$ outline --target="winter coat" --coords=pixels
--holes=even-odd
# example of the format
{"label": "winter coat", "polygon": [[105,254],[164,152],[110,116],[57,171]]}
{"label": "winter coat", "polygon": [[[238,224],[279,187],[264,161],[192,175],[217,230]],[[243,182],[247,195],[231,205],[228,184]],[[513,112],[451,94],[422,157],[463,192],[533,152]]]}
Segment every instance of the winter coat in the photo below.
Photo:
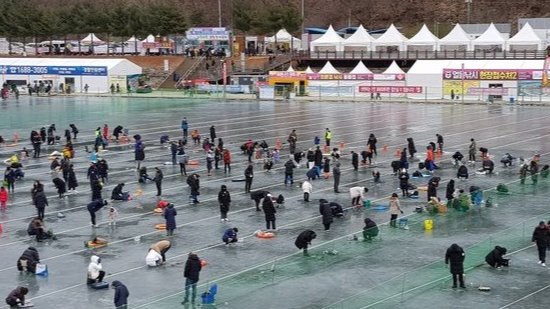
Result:
{"label": "winter coat", "polygon": [[0,190],[0,202],[7,202],[8,198],[8,191],[6,190]]}
{"label": "winter coat", "polygon": [[18,299],[20,303],[25,304],[25,296],[28,292],[28,289],[24,287],[18,286],[16,289],[12,290],[8,296],[7,295],[6,301],[7,303],[18,302]]}
{"label": "winter coat", "polygon": [[225,241],[229,239],[229,238],[233,239],[233,240],[237,238],[237,234],[233,228],[228,228],[230,229],[225,230],[224,235],[223,233],[222,240]]}
{"label": "winter coat", "polygon": [[408,173],[406,172],[404,173],[400,173],[398,179],[399,177],[400,184],[400,188],[403,189],[408,189],[409,179],[410,178]]}
{"label": "winter coat", "polygon": [[137,140],[135,146],[135,160],[138,161],[142,161],[145,159],[145,155],[144,150],[145,147],[142,141],[141,140]]}
{"label": "winter coat", "polygon": [[43,191],[37,191],[34,197],[34,203],[36,208],[45,208],[47,205],[48,207],[48,201],[46,196]]}
{"label": "winter coat", "polygon": [[88,211],[92,212],[96,212],[98,211],[105,206],[103,200],[99,199],[98,200],[94,200],[87,205],[87,207]]}
{"label": "winter coat", "polygon": [[259,190],[251,193],[251,199],[257,201],[258,201],[266,197],[269,192],[270,191]]}
{"label": "winter coat", "polygon": [[102,198],[102,189],[103,187],[100,181],[98,180],[92,182],[91,191],[92,189],[92,200],[101,200]]}
{"label": "winter coat", "polygon": [[473,140],[469,146],[469,155],[475,155],[477,147],[476,144],[475,140],[474,142]]}
{"label": "winter coat", "polygon": [[463,165],[459,167],[457,171],[457,178],[460,177],[468,177],[468,170],[466,166]]}
{"label": "winter coat", "polygon": [[451,274],[463,274],[464,272],[463,263],[465,259],[465,254],[462,248],[456,244],[451,245],[448,249],[447,249],[445,257],[445,264],[449,264],[450,262],[450,270]]}
{"label": "winter coat", "polygon": [[285,173],[289,175],[293,175],[293,171],[295,167],[296,169],[296,165],[293,160],[288,160],[285,164]]}
{"label": "winter coat", "polygon": [[120,183],[114,188],[111,195],[111,199],[115,200],[119,200],[122,198],[123,194],[123,190],[124,184]]}
{"label": "winter coat", "polygon": [[432,197],[437,197],[437,183],[431,181],[428,183],[427,194],[427,198],[429,202],[431,198]]}
{"label": "winter coat", "polygon": [[453,199],[453,195],[455,190],[455,185],[454,180],[450,180],[448,184],[447,183],[446,192],[446,199],[449,200]]}
{"label": "winter coat", "polygon": [[216,135],[216,131],[214,126],[211,126],[210,129],[210,134],[212,141],[213,142],[215,141],[213,140],[217,137]]}
{"label": "winter coat", "polygon": [[365,187],[353,187],[349,189],[350,195],[351,198],[360,197],[363,199],[364,197]]}
{"label": "winter coat", "polygon": [[534,229],[534,231],[532,237],[532,241],[537,243],[537,246],[541,246],[545,247],[549,244],[550,240],[550,231],[547,226],[542,227],[538,226]]}
{"label": "winter coat", "polygon": [[177,212],[172,203],[164,210],[164,217],[166,221],[166,229],[168,230],[172,230],[176,229],[176,224],[175,217],[177,214]]}
{"label": "winter coat", "polygon": [[398,215],[402,211],[400,207],[400,202],[398,198],[390,198],[389,203],[389,210],[391,215]]}
{"label": "winter coat", "polygon": [[191,195],[199,195],[200,184],[200,180],[193,174],[194,175],[190,175],[187,179],[187,183],[189,186],[191,190]]}
{"label": "winter coat", "polygon": [[158,184],[162,182],[163,176],[163,174],[161,170],[159,169],[157,169],[155,174],[154,181],[154,182]]}
{"label": "winter coat", "polygon": [[357,166],[359,163],[359,155],[357,153],[353,152],[351,157],[352,163],[353,166]]}
{"label": "winter coat", "polygon": [[199,274],[202,268],[200,259],[199,258],[196,254],[190,254],[185,264],[184,277],[190,280],[197,282],[199,279]]}
{"label": "winter coat", "polygon": [[181,125],[181,129],[187,130],[189,127],[188,122],[186,120],[182,120]]}
{"label": "winter coat", "polygon": [[229,151],[228,150],[224,150],[223,153],[223,160],[224,164],[228,164],[231,163],[231,155]]}
{"label": "winter coat", "polygon": [[414,142],[415,141],[411,138],[407,138],[408,145],[407,146],[409,153],[412,157],[417,151]]}
{"label": "winter coat", "polygon": [[323,157],[322,151],[320,149],[316,149],[314,155],[314,159],[315,165],[319,166],[322,165]]}
{"label": "winter coat", "polygon": [[274,206],[273,202],[270,197],[266,197],[268,198],[264,198],[262,205],[262,206],[265,216],[266,221],[273,221],[277,218],[275,216],[276,210]]}
{"label": "winter coat", "polygon": [[116,280],[112,282],[112,285],[115,289],[114,300],[114,304],[116,308],[118,308],[124,305],[127,305],[128,302],[129,292],[126,286],[119,281],[117,280]]}
{"label": "winter coat", "polygon": [[310,245],[312,240],[316,238],[316,234],[314,231],[310,230],[306,230],[302,232],[301,232],[296,239],[295,242],[296,247],[299,249],[307,248],[308,245]]}
{"label": "winter coat", "polygon": [[29,248],[25,250],[18,260],[17,263],[17,267],[19,271],[22,271],[23,269],[21,261],[23,260],[27,262],[27,270],[30,272],[34,273],[36,268],[36,264],[41,262],[40,261],[38,250],[33,247],[29,247]]}
{"label": "winter coat", "polygon": [[97,170],[99,175],[105,177],[108,175],[108,165],[106,161],[102,160],[100,160],[97,165]]}
{"label": "winter coat", "polygon": [[102,264],[100,263],[100,259],[98,256],[94,255],[90,257],[90,262],[88,266],[88,278],[94,280],[98,278],[99,274],[99,273],[102,269]]}
{"label": "winter coat", "polygon": [[365,225],[363,229],[363,233],[364,235],[367,234],[367,236],[373,237],[377,236],[379,232],[379,228],[378,228],[376,223],[369,218],[364,219]]}
{"label": "winter coat", "polygon": [[304,181],[302,185],[302,189],[304,193],[308,193],[311,194],[312,192],[312,188],[313,190],[311,183],[307,181]]}
{"label": "winter coat", "polygon": [[332,176],[339,177],[341,173],[340,167],[340,164],[337,162],[336,162],[333,167],[332,173],[334,175]]}
{"label": "winter coat", "polygon": [[219,193],[218,196],[218,201],[220,205],[220,211],[225,212],[229,211],[229,209],[231,201],[230,193],[228,192],[226,188],[222,188]]}
{"label": "winter coat", "polygon": [[149,248],[159,253],[160,253],[164,250],[171,247],[171,242],[167,240],[162,240],[154,244]]}
{"label": "winter coat", "polygon": [[331,208],[329,203],[325,200],[320,200],[320,202],[319,211],[322,216],[322,223],[325,224],[329,224],[333,222],[333,216]]}
{"label": "winter coat", "polygon": [[253,168],[250,164],[245,170],[244,175],[246,179],[252,179],[254,177],[253,172]]}
{"label": "winter coat", "polygon": [[498,264],[499,265],[505,265],[508,260],[503,258],[503,256],[507,253],[507,249],[503,247],[498,246],[494,246],[496,247],[485,257],[485,261],[491,266],[494,267]]}
{"label": "winter coat", "polygon": [[320,176],[319,174],[319,170],[318,170],[317,166],[314,166],[306,172],[306,175],[308,179],[314,179]]}
{"label": "winter coat", "polygon": [[68,187],[70,188],[74,188],[78,187],[78,182],[74,171],[71,167],[68,172],[67,177]]}
{"label": "winter coat", "polygon": [[53,183],[56,188],[58,193],[61,194],[65,193],[66,191],[66,185],[64,181],[60,178],[56,178],[52,180]]}

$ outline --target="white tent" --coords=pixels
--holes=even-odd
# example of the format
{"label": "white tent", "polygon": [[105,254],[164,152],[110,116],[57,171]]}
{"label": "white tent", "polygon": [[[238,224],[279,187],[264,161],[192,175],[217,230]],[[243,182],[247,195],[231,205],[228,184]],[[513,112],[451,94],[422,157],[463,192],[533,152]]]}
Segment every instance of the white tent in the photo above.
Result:
{"label": "white tent", "polygon": [[406,50],[406,44],[407,38],[397,30],[397,29],[392,23],[391,26],[386,30],[387,31],[374,41],[373,46],[378,51],[385,51],[389,52],[394,51],[402,51]]}
{"label": "white tent", "polygon": [[439,40],[428,28],[425,23],[418,32],[418,33],[408,40],[406,44],[407,46],[407,50],[412,51],[433,51],[437,50]]}
{"label": "white tent", "polygon": [[289,72],[295,72],[294,68],[293,67],[291,63],[290,65],[286,71]]}
{"label": "white tent", "polygon": [[444,51],[467,51],[471,50],[471,41],[468,35],[461,26],[457,23],[453,29],[444,37],[439,40],[439,50]]}
{"label": "white tent", "polygon": [[544,50],[544,45],[542,40],[536,33],[529,23],[525,23],[525,25],[511,38],[507,42],[507,46],[508,50],[514,50],[518,51],[529,50]]}
{"label": "white tent", "polygon": [[345,40],[333,29],[332,25],[330,25],[326,32],[322,36],[315,40],[310,43],[310,51],[342,51],[343,49],[342,44]]}
{"label": "white tent", "polygon": [[361,24],[354,33],[342,43],[343,47],[345,51],[355,51],[372,50],[372,43],[374,39]]}
{"label": "white tent", "polygon": [[405,73],[397,64],[394,59],[391,64],[383,73],[384,74],[405,74]]}
{"label": "white tent", "polygon": [[330,61],[327,61],[325,65],[323,67],[318,73],[321,74],[340,74],[340,72],[334,68]]}
{"label": "white tent", "polygon": [[149,34],[145,39],[140,42],[145,43],[154,43],[155,41],[155,36],[151,34]]}
{"label": "white tent", "polygon": [[132,36],[125,42],[129,43],[140,42],[135,36]]}
{"label": "white tent", "polygon": [[473,49],[476,50],[481,50],[500,51],[504,50],[506,42],[502,35],[494,25],[495,24],[491,23],[488,29],[479,37],[472,41]]}
{"label": "white tent", "polygon": [[80,41],[81,44],[102,44],[105,42],[100,39],[93,33],[89,33],[85,38]]}
{"label": "white tent", "polygon": [[265,42],[270,43],[286,43],[291,44],[294,49],[299,49],[301,46],[301,40],[297,38],[292,36],[285,28],[281,29],[273,36],[265,38]]}
{"label": "white tent", "polygon": [[304,72],[307,74],[311,74],[315,73],[311,68],[309,65]]}
{"label": "white tent", "polygon": [[358,63],[353,70],[348,73],[350,74],[372,74],[372,73],[365,65],[362,61],[359,61]]}

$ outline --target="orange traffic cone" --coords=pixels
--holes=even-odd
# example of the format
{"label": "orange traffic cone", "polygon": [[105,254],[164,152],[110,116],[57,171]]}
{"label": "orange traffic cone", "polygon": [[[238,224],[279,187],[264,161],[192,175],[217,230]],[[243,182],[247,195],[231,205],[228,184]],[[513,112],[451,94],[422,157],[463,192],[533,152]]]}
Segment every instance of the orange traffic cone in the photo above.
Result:
{"label": "orange traffic cone", "polygon": [[400,157],[401,155],[401,149],[397,148],[395,155],[396,157]]}

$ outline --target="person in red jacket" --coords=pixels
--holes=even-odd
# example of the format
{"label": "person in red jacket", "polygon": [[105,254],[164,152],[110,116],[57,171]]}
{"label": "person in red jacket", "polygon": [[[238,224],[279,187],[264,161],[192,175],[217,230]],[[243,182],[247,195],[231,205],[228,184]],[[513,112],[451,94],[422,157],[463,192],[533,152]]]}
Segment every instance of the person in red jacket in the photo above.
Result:
{"label": "person in red jacket", "polygon": [[0,188],[0,210],[2,210],[2,211],[7,209],[6,203],[7,203],[9,195],[8,196],[8,192],[3,186],[1,187]]}
{"label": "person in red jacket", "polygon": [[224,169],[224,173],[230,172],[231,170],[231,165],[230,167],[231,159],[231,154],[229,150],[227,149],[223,149],[223,155]]}

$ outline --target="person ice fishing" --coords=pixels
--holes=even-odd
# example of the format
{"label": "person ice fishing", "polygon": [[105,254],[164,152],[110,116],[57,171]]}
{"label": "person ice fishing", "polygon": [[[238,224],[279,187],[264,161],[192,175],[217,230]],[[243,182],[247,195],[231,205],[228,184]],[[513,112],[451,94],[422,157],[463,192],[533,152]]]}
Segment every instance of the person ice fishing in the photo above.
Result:
{"label": "person ice fishing", "polygon": [[295,245],[298,249],[302,249],[303,251],[303,255],[305,256],[309,256],[308,249],[308,245],[311,245],[312,240],[316,238],[317,234],[313,231],[308,229],[309,230],[305,230],[298,235],[295,241]]}
{"label": "person ice fishing", "polygon": [[226,229],[222,237],[222,241],[227,245],[231,244],[229,243],[234,243],[238,241],[237,234],[239,231],[237,227]]}

